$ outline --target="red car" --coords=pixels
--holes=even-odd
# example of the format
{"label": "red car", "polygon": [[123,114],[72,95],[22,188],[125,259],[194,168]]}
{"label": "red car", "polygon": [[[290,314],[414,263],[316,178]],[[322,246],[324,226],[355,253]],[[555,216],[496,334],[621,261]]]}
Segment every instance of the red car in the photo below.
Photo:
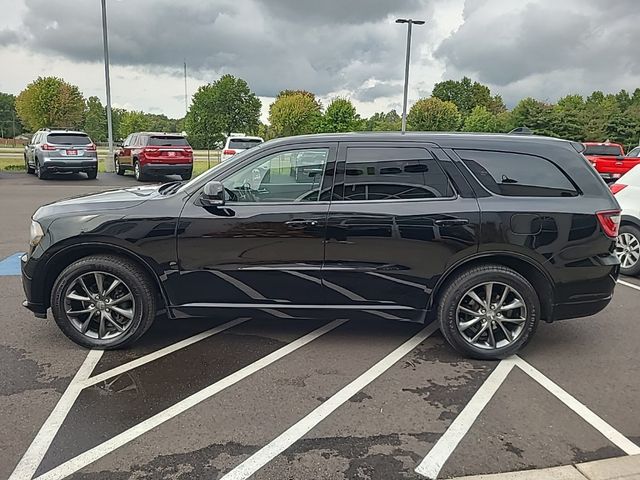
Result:
{"label": "red car", "polygon": [[[615,181],[636,165],[640,163],[640,158],[637,156],[625,156],[623,147],[621,144],[605,142],[606,143],[584,142],[585,149],[583,154],[606,181]],[[636,152],[635,148],[632,152]]]}
{"label": "red car", "polygon": [[116,153],[114,158],[117,175],[124,175],[126,170],[133,170],[135,178],[140,181],[145,180],[149,175],[158,174],[164,175],[179,174],[183,180],[191,179],[193,167],[193,151],[185,137],[179,134],[169,133],[140,132],[129,135],[125,140],[122,146]]}

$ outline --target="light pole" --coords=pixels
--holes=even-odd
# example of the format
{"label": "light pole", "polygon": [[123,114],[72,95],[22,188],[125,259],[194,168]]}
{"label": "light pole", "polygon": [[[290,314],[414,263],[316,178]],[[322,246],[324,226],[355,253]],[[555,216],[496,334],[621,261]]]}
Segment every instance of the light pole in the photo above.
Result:
{"label": "light pole", "polygon": [[107,116],[108,138],[108,157],[105,163],[107,173],[115,171],[113,145],[113,131],[112,120],[111,97],[109,63],[109,51],[108,46],[107,23],[106,0],[101,0],[102,14],[103,41],[106,91],[106,99],[107,103],[106,108]]}
{"label": "light pole", "polygon": [[402,19],[396,19],[396,22],[401,24],[406,23],[408,27],[407,34],[406,59],[405,69],[404,84],[403,109],[402,118],[402,133],[406,132],[407,107],[409,67],[410,63],[410,51],[411,45],[412,25],[422,25],[426,22],[424,20]]}

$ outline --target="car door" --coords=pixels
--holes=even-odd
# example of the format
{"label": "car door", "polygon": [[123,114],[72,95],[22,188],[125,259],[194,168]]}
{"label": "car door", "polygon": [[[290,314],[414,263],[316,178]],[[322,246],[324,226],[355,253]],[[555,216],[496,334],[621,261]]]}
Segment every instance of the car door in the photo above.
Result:
{"label": "car door", "polygon": [[118,150],[117,154],[120,165],[130,165],[130,149],[131,141],[133,134],[131,134],[126,137],[121,146]]}
{"label": "car door", "polygon": [[26,148],[26,154],[28,163],[32,165],[33,166],[35,166],[34,158],[35,158],[34,152],[39,139],[41,135],[41,133],[36,133],[32,138]]}
{"label": "car door", "polygon": [[359,305],[363,310],[372,310],[386,318],[422,320],[433,289],[443,273],[460,259],[478,251],[479,213],[476,199],[469,192],[465,198],[459,194],[448,172],[458,171],[448,158],[433,144],[402,142],[352,142],[339,144],[336,180],[328,217],[323,276],[327,290],[327,302],[348,304],[352,308]]}
{"label": "car door", "polygon": [[[204,314],[210,308],[261,308],[279,316],[288,316],[324,303],[321,272],[330,187],[333,178],[337,143],[305,143],[271,148],[249,156],[218,178],[224,183],[227,199],[224,207],[202,207],[196,193],[185,205],[178,225],[177,246],[180,274],[168,280],[167,285],[179,310],[193,315]],[[317,169],[309,169],[306,178],[296,174],[293,161],[301,151],[316,151]]]}

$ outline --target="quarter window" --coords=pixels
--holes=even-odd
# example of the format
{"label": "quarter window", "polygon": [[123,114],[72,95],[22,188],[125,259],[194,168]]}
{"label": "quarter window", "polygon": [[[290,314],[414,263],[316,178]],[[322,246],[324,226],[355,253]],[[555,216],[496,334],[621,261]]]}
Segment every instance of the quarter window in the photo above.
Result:
{"label": "quarter window", "polygon": [[223,181],[227,194],[227,199],[231,202],[303,202],[318,201],[323,176],[329,153],[328,147],[318,149],[294,150],[273,154],[253,162],[231,175]]}
{"label": "quarter window", "polygon": [[540,157],[526,154],[472,150],[457,150],[456,152],[481,183],[489,190],[494,193],[506,196],[568,197],[579,195],[574,186],[567,176],[552,162]]}
{"label": "quarter window", "polygon": [[340,200],[363,201],[409,199],[424,199],[450,197],[455,194],[446,174],[437,162],[426,149],[415,147],[347,147],[344,184],[336,186],[334,198]]}

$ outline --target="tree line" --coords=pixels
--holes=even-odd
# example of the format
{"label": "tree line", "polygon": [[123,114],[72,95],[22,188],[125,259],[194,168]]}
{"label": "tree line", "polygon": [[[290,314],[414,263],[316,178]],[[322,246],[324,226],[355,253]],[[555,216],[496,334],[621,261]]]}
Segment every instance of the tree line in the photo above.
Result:
{"label": "tree line", "polygon": [[[629,148],[640,143],[640,87],[631,92],[622,90],[614,94],[595,91],[586,97],[575,94],[566,95],[553,104],[530,97],[521,100],[509,111],[501,98],[487,86],[465,77],[460,80],[447,80],[436,84],[430,97],[421,98],[412,105],[407,116],[408,130],[420,131],[507,132],[516,127],[526,126],[538,134],[580,141],[615,141]],[[201,86],[193,95],[187,116],[176,120],[163,115],[114,108],[112,115],[115,138],[120,140],[135,131],[187,132],[191,144],[196,148],[215,148],[229,133],[238,132],[260,135],[266,139],[302,134],[359,131],[399,131],[402,117],[394,110],[376,113],[368,118],[362,118],[348,98],[335,98],[325,107],[313,93],[305,90],[282,90],[269,107],[268,124],[260,122],[261,102],[244,79],[224,74],[217,81]],[[107,133],[105,108],[96,96],[85,98],[77,87],[55,77],[40,77],[29,85],[17,96],[0,93],[0,133],[5,136],[10,133],[32,132],[45,126],[82,128],[97,142],[106,142]]]}

